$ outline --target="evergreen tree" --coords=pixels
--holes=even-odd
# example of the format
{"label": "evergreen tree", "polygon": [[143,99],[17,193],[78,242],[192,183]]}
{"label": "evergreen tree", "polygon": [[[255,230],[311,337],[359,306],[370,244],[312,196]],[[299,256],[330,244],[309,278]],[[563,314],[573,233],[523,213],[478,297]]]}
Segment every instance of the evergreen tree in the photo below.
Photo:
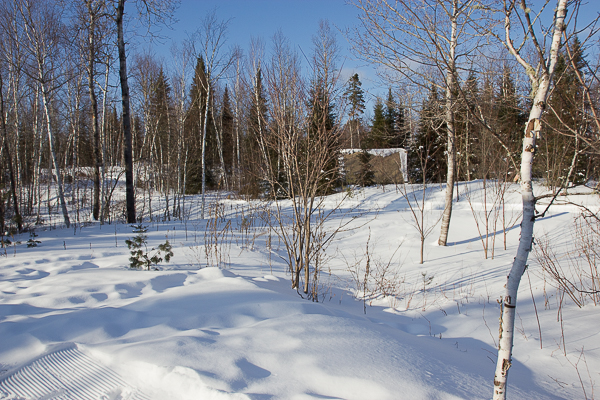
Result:
{"label": "evergreen tree", "polygon": [[443,182],[446,169],[446,158],[444,154],[446,136],[444,130],[443,124],[442,105],[436,87],[432,85],[428,97],[423,103],[420,113],[418,127],[415,138],[409,149],[408,156],[408,171],[411,182],[419,183],[434,182]]}
{"label": "evergreen tree", "polygon": [[268,187],[264,181],[270,179],[271,153],[267,144],[268,106],[262,82],[262,72],[260,68],[255,73],[255,77],[247,114],[247,134],[243,140],[243,147],[245,156],[242,161],[243,167],[243,187],[242,192],[255,197],[265,193]]}
{"label": "evergreen tree", "polygon": [[525,122],[513,79],[510,68],[505,65],[500,84],[500,90],[496,102],[498,106],[497,116],[499,128],[501,136],[515,155],[521,152],[520,140],[523,128],[522,124]]}
{"label": "evergreen tree", "polygon": [[370,162],[373,156],[369,153],[368,153],[367,149],[363,149],[358,155],[358,159],[360,167],[356,181],[361,187],[366,187],[374,185],[374,173],[372,170]]}
{"label": "evergreen tree", "polygon": [[388,97],[386,103],[385,118],[386,134],[386,138],[384,146],[386,148],[393,147],[392,144],[397,141],[398,131],[396,126],[397,118],[397,111],[396,106],[392,92],[391,87],[388,90]]}
{"label": "evergreen tree", "polygon": [[[335,105],[326,89],[324,83],[317,79],[314,83],[309,93],[308,110],[309,108],[310,124],[308,130],[307,147],[305,151],[309,152],[314,148],[326,148],[325,153],[330,154],[326,157],[329,161],[322,170],[322,175],[319,181],[319,187],[318,194],[321,195],[331,194],[335,188],[339,187],[341,183],[338,171],[337,165],[339,157],[330,156],[332,153],[338,151],[338,139],[334,130],[336,116],[335,111]],[[312,168],[309,164],[307,167]]]}
{"label": "evergreen tree", "polygon": [[478,162],[477,154],[480,135],[480,131],[478,126],[474,121],[475,105],[481,100],[478,85],[477,75],[471,70],[464,85],[463,91],[465,96],[458,103],[455,115],[456,143],[457,153],[457,179],[462,180],[470,180],[476,177],[475,173]]}
{"label": "evergreen tree", "polygon": [[[527,120],[527,116],[524,112],[518,96],[512,76],[512,70],[505,64],[499,86],[500,90],[494,102],[497,108],[496,113],[497,120],[496,124],[499,135],[507,146],[511,154],[514,159],[519,159],[521,151],[521,138],[524,126]],[[510,176],[514,177],[519,171],[512,171],[512,167],[507,159],[506,167]],[[505,153],[506,149],[501,151]]]}
{"label": "evergreen tree", "polygon": [[148,122],[154,126],[150,127],[151,134],[155,137],[156,151],[160,153],[156,155],[162,164],[167,164],[167,157],[169,156],[171,145],[171,130],[170,121],[172,114],[171,88],[162,68],[161,68],[156,80],[153,84],[153,88],[150,100],[150,115],[153,120]]}
{"label": "evergreen tree", "polygon": [[380,148],[387,148],[388,132],[388,121],[385,114],[383,102],[378,98],[374,107],[373,116],[370,134],[366,142],[367,148],[377,149]]}
{"label": "evergreen tree", "polygon": [[396,123],[395,121],[396,132],[397,132],[394,138],[389,142],[391,148],[400,148],[407,149],[409,145],[410,139],[410,130],[407,121],[407,116],[406,111],[402,103],[399,103],[397,107],[396,114]]}
{"label": "evergreen tree", "polygon": [[222,142],[225,173],[230,176],[233,169],[236,151],[234,141],[234,127],[233,123],[234,119],[231,107],[228,89],[226,85],[224,92],[222,102],[221,115]]}
{"label": "evergreen tree", "polygon": [[[198,57],[194,75],[190,90],[190,108],[186,122],[188,131],[191,137],[185,142],[188,146],[188,165],[186,175],[186,191],[191,194],[200,193],[202,186],[202,163],[201,163],[203,128],[206,109],[207,105],[206,102],[208,83],[204,61],[202,57]],[[205,159],[207,187],[215,186],[214,177],[212,172],[216,161],[214,156],[216,152],[214,125],[212,118],[212,113],[208,113],[206,144],[206,161]]]}
{"label": "evergreen tree", "polygon": [[[540,152],[543,159],[542,170],[537,171],[538,176],[544,176],[549,186],[560,186],[566,184],[567,177],[570,182],[581,183],[585,181],[587,176],[587,166],[589,159],[581,150],[583,145],[575,136],[583,137],[588,135],[588,124],[586,120],[585,103],[583,99],[583,88],[576,75],[576,71],[583,74],[584,61],[583,52],[577,36],[569,45],[573,59],[572,61],[565,50],[559,55],[554,76],[554,89],[549,101],[549,110],[546,114],[545,121],[548,127],[544,140],[540,146]],[[569,177],[572,161],[576,154],[574,169]]]}
{"label": "evergreen tree", "polygon": [[348,81],[348,85],[344,94],[350,106],[348,126],[350,135],[350,148],[361,147],[360,134],[360,115],[364,113],[365,106],[364,93],[361,86],[362,84],[357,73],[355,73]]}

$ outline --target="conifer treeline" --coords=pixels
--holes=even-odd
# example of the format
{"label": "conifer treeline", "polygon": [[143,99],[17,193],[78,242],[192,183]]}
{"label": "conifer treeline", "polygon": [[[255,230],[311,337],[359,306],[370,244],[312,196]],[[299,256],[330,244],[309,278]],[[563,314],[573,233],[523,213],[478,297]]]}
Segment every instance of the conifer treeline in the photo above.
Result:
{"label": "conifer treeline", "polygon": [[[518,179],[523,127],[528,118],[526,112],[530,107],[529,100],[526,94],[520,93],[515,82],[515,72],[507,64],[497,73],[481,73],[471,71],[460,88],[455,115],[457,158],[457,175],[459,180],[492,179],[514,181]],[[598,109],[598,105],[584,101],[583,87],[576,77],[576,72],[583,73],[582,52],[576,37],[568,46],[573,56],[572,64],[566,50],[560,53],[547,112],[542,119],[544,135],[537,150],[537,162],[534,166],[534,176],[552,188],[564,186],[568,182],[577,184],[598,178],[598,152],[589,144],[598,140],[598,134],[592,121],[590,106]],[[446,170],[445,141],[446,136],[443,118],[443,103],[437,88],[432,85],[418,112],[416,126],[408,146],[410,179],[414,182],[444,182]],[[482,119],[488,122],[488,127],[481,124]]]}
{"label": "conifer treeline", "polygon": [[[439,89],[432,85],[417,108],[401,96],[399,88],[389,88],[386,99],[376,98],[371,118],[364,117],[366,99],[357,73],[346,82],[325,81],[320,78],[302,78],[299,66],[290,64],[275,77],[276,67],[267,63],[249,63],[238,51],[232,56],[228,76],[210,83],[204,58],[195,54],[187,58],[195,66],[190,76],[148,54],[129,55],[132,99],[132,123],[136,197],[142,202],[141,215],[152,215],[152,195],[158,192],[167,200],[164,218],[181,217],[183,195],[201,192],[204,178],[206,188],[228,190],[253,196],[279,196],[268,188],[289,188],[281,149],[289,144],[278,132],[302,130],[306,141],[297,151],[306,153],[324,134],[332,136],[331,152],[341,148],[406,148],[409,154],[409,177],[412,182],[443,182],[446,172],[445,133]],[[121,218],[123,211],[122,199],[114,196],[115,188],[123,173],[123,130],[116,78],[117,64],[114,31],[110,18],[81,4],[67,15],[64,2],[2,2],[2,28],[0,69],[3,111],[0,153],[3,167],[0,176],[0,229],[10,224],[21,229],[22,215],[38,223],[60,206],[50,184],[63,176],[65,197],[74,220]],[[458,166],[456,173],[461,181],[482,178],[514,180],[527,104],[515,83],[512,70],[507,66],[497,75],[472,71],[459,88],[456,116]],[[548,134],[539,150],[543,161],[537,164],[537,176],[556,186],[566,179],[580,182],[596,176],[596,159],[583,143],[573,140],[574,131],[581,137],[595,135],[586,110],[597,105],[583,102],[582,89],[567,56],[563,53],[555,77],[555,84],[545,121]],[[322,176],[330,182],[321,194],[329,193],[344,183],[341,175]],[[496,134],[490,136],[478,121],[477,115],[482,112]],[[574,65],[581,67],[583,55],[576,40],[570,47],[576,56]],[[289,48],[274,47],[273,52],[291,52]],[[294,88],[294,94],[281,93],[281,88]],[[326,171],[337,171],[336,166],[326,165]],[[183,51],[173,57],[186,59]],[[302,98],[304,106],[293,103]]]}

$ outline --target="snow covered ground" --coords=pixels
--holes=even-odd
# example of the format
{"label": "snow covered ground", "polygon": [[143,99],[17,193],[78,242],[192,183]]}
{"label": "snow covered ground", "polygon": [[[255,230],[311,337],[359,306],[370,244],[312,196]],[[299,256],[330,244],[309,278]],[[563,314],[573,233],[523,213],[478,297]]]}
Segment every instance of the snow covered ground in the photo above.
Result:
{"label": "snow covered ground", "polygon": [[[502,213],[493,213],[494,190],[487,191],[490,232],[496,232],[493,253],[491,236],[486,260],[474,215],[478,216],[479,230],[485,235],[482,181],[459,185],[460,198],[455,204],[448,247],[437,247],[438,225],[425,240],[425,264],[419,264],[419,238],[407,200],[394,186],[355,191],[342,208],[353,207],[357,229],[340,233],[327,250],[329,261],[322,272],[319,303],[303,299],[290,285],[282,244],[263,226],[256,205],[239,199],[222,199],[217,228],[198,218],[197,199],[188,198],[189,216],[185,221],[147,222],[149,249],[168,239],[173,246],[174,258],[153,271],[130,270],[125,240],[135,236],[127,224],[83,224],[70,228],[37,227],[38,247],[27,247],[28,233],[14,239],[21,241],[4,249],[0,261],[0,399],[399,399],[491,399],[496,353],[500,296],[517,246],[520,199],[517,185],[508,187],[505,204],[507,251],[503,247]],[[593,399],[594,382],[600,382],[600,310],[591,303],[579,309],[565,295],[562,307],[552,282],[542,271],[533,254],[520,288],[513,363],[509,376],[509,399]],[[596,212],[600,204],[597,195],[572,195],[551,208],[536,224],[536,238],[548,238],[559,259],[572,249],[573,222],[580,210],[565,200],[584,204]],[[426,226],[434,226],[443,207],[443,187],[432,186],[426,198]],[[366,283],[370,292],[363,298],[367,242],[371,272],[385,283],[386,296],[379,294],[374,278]],[[338,211],[326,226],[333,230],[346,215]],[[326,200],[335,205],[341,194]]]}

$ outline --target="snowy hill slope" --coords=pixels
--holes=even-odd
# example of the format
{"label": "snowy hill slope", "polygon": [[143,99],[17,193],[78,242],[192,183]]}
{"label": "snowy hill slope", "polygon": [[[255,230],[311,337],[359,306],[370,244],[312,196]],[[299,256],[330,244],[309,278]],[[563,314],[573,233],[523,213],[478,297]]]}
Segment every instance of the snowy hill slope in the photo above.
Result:
{"label": "snowy hill slope", "polygon": [[[150,248],[169,238],[175,253],[171,264],[161,264],[159,271],[138,271],[127,268],[129,252],[123,241],[134,235],[129,225],[92,225],[69,229],[38,230],[39,247],[26,248],[27,234],[20,238],[22,244],[7,248],[0,262],[0,399],[85,397],[55,397],[75,387],[93,398],[120,399],[480,399],[491,398],[499,313],[498,302],[517,245],[519,226],[507,229],[507,250],[503,250],[502,226],[495,225],[494,258],[484,259],[482,242],[473,216],[485,212],[480,181],[462,185],[450,230],[450,246],[443,248],[435,245],[439,231],[435,228],[425,242],[425,264],[418,264],[419,242],[406,199],[393,187],[364,189],[347,201],[361,228],[341,233],[327,251],[331,259],[321,274],[320,303],[303,300],[290,286],[288,269],[279,257],[285,251],[258,221],[247,229],[236,209],[250,206],[241,200],[221,200],[231,229],[223,234],[219,256],[221,268],[211,267],[206,255],[214,249],[205,239],[210,236],[206,221],[190,220],[147,223]],[[558,302],[555,288],[532,259],[529,276],[525,276],[520,291],[514,361],[509,377],[509,399],[582,399],[582,382],[589,393],[600,369],[598,310],[591,303],[580,309],[566,299],[562,306],[563,325],[557,322]],[[535,225],[541,238],[546,232],[558,254],[566,253],[572,240],[572,220],[579,212],[576,206],[560,203]],[[374,268],[388,265],[387,278],[394,283],[387,295],[372,293],[363,300],[356,286],[363,271],[367,242]],[[60,356],[54,367],[74,372],[57,385],[42,374],[39,365]],[[443,190],[435,186],[425,199],[431,225],[443,206]],[[516,222],[521,199],[513,186],[506,196],[506,217]],[[571,196],[571,200],[598,208],[598,196]],[[328,223],[332,230],[344,217],[341,213]],[[336,195],[327,200],[335,205]],[[469,188],[470,204],[464,192]]]}

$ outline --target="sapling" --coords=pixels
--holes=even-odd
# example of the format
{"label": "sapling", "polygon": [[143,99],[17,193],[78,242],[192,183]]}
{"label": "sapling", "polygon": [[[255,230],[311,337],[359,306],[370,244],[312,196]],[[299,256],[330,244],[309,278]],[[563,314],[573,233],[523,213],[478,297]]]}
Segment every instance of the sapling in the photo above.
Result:
{"label": "sapling", "polygon": [[27,242],[27,247],[29,248],[36,247],[42,242],[36,239],[34,239],[38,236],[32,229],[30,232],[30,237]]}
{"label": "sapling", "polygon": [[[131,268],[141,268],[146,267],[148,271],[152,265],[157,265],[163,261],[169,262],[172,256],[173,256],[172,247],[168,240],[164,243],[159,245],[157,249],[153,248],[149,251],[155,251],[155,253],[151,255],[147,248],[147,228],[141,224],[131,226],[134,228],[133,233],[137,234],[135,237],[125,240],[131,255],[129,259]],[[163,259],[162,254],[164,254],[164,259]]]}

